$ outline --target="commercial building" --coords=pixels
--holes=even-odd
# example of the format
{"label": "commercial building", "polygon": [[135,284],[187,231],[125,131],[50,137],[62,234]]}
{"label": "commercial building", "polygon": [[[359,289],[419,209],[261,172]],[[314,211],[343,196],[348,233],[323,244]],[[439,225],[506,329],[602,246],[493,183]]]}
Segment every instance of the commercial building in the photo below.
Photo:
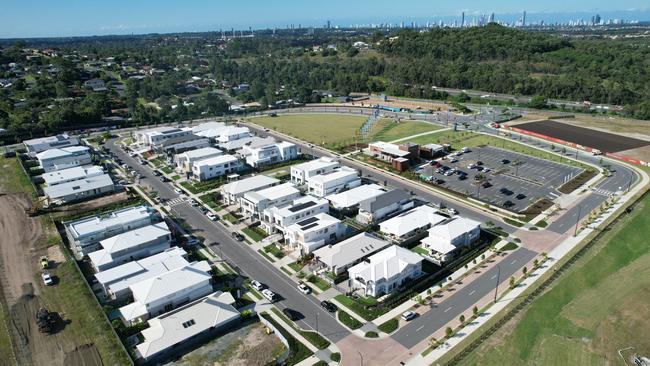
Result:
{"label": "commercial building", "polygon": [[246,145],[238,152],[245,160],[247,164],[255,168],[279,163],[292,160],[298,158],[298,150],[296,145],[289,142],[284,141],[258,147],[253,147],[249,145]]}
{"label": "commercial building", "polygon": [[322,213],[298,222],[287,227],[285,231],[285,242],[294,248],[300,250],[301,255],[307,254],[327,244],[335,242],[345,233],[345,226],[341,224],[341,221],[325,213]]}
{"label": "commercial building", "polygon": [[181,247],[172,247],[162,252],[143,259],[123,264],[95,274],[95,278],[102,287],[106,296],[111,299],[118,300],[124,299],[131,295],[130,286],[136,283],[162,274],[187,265],[190,263],[186,260],[187,254]]}
{"label": "commercial building", "polygon": [[183,153],[177,154],[173,157],[176,165],[178,169],[185,173],[188,173],[192,171],[193,164],[198,161],[223,155],[222,151],[213,147],[207,147],[198,149],[187,151]]}
{"label": "commercial building", "polygon": [[359,172],[355,169],[345,166],[341,167],[323,174],[312,176],[307,179],[307,185],[309,193],[318,197],[323,197],[349,189],[357,187],[361,185],[361,180],[359,177]]}
{"label": "commercial building", "polygon": [[208,138],[199,136],[192,134],[188,134],[190,135],[186,135],[170,138],[162,141],[154,146],[154,150],[160,153],[166,153],[170,152],[175,154],[190,150],[204,148],[210,146],[210,141]]}
{"label": "commercial building", "polygon": [[428,236],[422,240],[423,247],[429,250],[431,255],[438,264],[440,264],[452,258],[459,248],[473,244],[480,238],[480,222],[462,217],[455,217],[432,227],[428,231]]}
{"label": "commercial building", "polygon": [[277,206],[266,208],[263,212],[261,226],[270,234],[277,231],[284,233],[285,228],[297,222],[314,216],[321,213],[329,213],[329,204],[327,200],[310,196],[304,196],[295,199],[291,203],[284,206]]}
{"label": "commercial building", "polygon": [[149,206],[136,206],[113,211],[109,213],[101,215],[86,217],[78,220],[66,222],[64,224],[67,236],[73,250],[83,256],[93,251],[100,249],[99,244],[100,241],[119,234],[149,225],[154,222],[159,220],[159,216],[155,210]]}
{"label": "commercial building", "polygon": [[341,210],[349,210],[357,208],[360,202],[380,195],[386,192],[384,188],[376,184],[367,184],[335,194],[326,196],[325,199],[327,199],[334,208]]}
{"label": "commercial building", "polygon": [[356,264],[361,260],[381,250],[390,245],[390,242],[379,238],[364,232],[340,242],[336,244],[324,246],[314,251],[314,258],[325,266],[327,270],[337,275],[342,273],[352,266]]}
{"label": "commercial building", "polygon": [[418,254],[396,245],[393,245],[369,257],[364,261],[348,269],[349,276],[352,281],[353,288],[363,290],[365,296],[380,297],[385,294],[389,294],[406,284],[416,279],[422,275],[422,262],[423,258]]}
{"label": "commercial building", "polygon": [[192,131],[189,129],[185,129],[170,127],[158,127],[134,132],[133,135],[136,143],[146,146],[150,147],[157,146],[163,142],[170,139],[185,136],[191,135]]}
{"label": "commercial building", "polygon": [[71,168],[84,165],[88,165],[92,163],[89,147],[83,146],[71,146],[69,147],[57,148],[46,150],[36,154],[39,165],[46,173],[49,172]]}
{"label": "commercial building", "polygon": [[363,224],[369,224],[381,221],[390,216],[411,208],[414,206],[414,202],[410,198],[410,193],[400,189],[395,189],[365,200],[359,203],[359,212],[356,218],[357,221]]}
{"label": "commercial building", "polygon": [[99,241],[102,249],[89,253],[88,256],[94,269],[98,272],[106,270],[131,261],[141,259],[161,252],[169,248],[171,243],[171,234],[166,224],[161,222],[119,234],[115,236]]}
{"label": "commercial building", "polygon": [[380,223],[380,231],[386,235],[389,240],[399,243],[405,242],[409,242],[420,239],[426,235],[426,230],[433,226],[446,220],[447,218],[437,213],[437,210],[429,206],[419,206]]}
{"label": "commercial building", "polygon": [[135,350],[137,358],[149,363],[163,362],[172,357],[176,357],[181,349],[198,344],[237,325],[241,319],[239,311],[234,307],[235,299],[229,292],[218,291],[180,307],[165,314],[149,319],[149,327],[141,332],[142,343],[136,345]]}
{"label": "commercial building", "polygon": [[79,143],[79,139],[75,137],[71,137],[70,135],[65,133],[52,136],[46,137],[27,140],[23,141],[28,154],[32,157],[36,157],[36,154],[50,149],[61,148],[78,145]]}
{"label": "commercial building", "polygon": [[256,191],[245,193],[239,201],[240,207],[243,213],[249,216],[253,219],[260,219],[263,211],[270,207],[286,205],[300,196],[300,191],[291,183],[285,183]]}
{"label": "commercial building", "polygon": [[47,187],[48,186],[52,186],[97,176],[104,174],[104,170],[98,166],[88,166],[82,167],[80,166],[61,170],[58,170],[43,174],[42,177]]}
{"label": "commercial building", "polygon": [[243,197],[245,193],[257,191],[280,184],[280,180],[264,175],[257,175],[251,177],[229,183],[220,187],[220,191],[222,195],[222,198],[225,204],[230,205],[238,204],[241,197]]}
{"label": "commercial building", "polygon": [[291,166],[291,181],[296,184],[300,185],[305,184],[307,180],[311,177],[329,172],[339,167],[339,162],[329,157],[322,157],[308,162],[307,162]]}
{"label": "commercial building", "polygon": [[87,199],[115,191],[114,183],[108,174],[99,175],[77,180],[46,187],[42,188],[44,193],[50,203],[60,204],[64,204]]}
{"label": "commercial building", "polygon": [[192,178],[201,181],[207,180],[237,172],[241,169],[242,165],[236,157],[229,155],[222,155],[200,160],[195,162],[192,167]]}
{"label": "commercial building", "polygon": [[122,307],[118,311],[125,324],[133,324],[148,320],[151,317],[160,315],[207,295],[214,291],[211,282],[212,277],[210,264],[206,261],[199,261],[133,284],[129,287],[135,301]]}
{"label": "commercial building", "polygon": [[416,162],[419,157],[419,147],[417,144],[407,143],[398,145],[381,141],[377,141],[369,144],[368,148],[364,150],[366,154],[370,155],[379,160],[387,162],[395,169],[399,171],[404,171],[408,169],[411,163]]}

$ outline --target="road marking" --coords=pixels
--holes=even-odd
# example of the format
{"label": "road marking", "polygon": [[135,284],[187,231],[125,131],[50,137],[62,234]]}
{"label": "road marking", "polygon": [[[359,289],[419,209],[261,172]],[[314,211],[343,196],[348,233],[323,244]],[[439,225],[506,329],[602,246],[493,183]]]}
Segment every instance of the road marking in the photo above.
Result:
{"label": "road marking", "polygon": [[467,295],[471,295],[475,293],[477,291],[473,290]]}
{"label": "road marking", "polygon": [[490,279],[494,279],[498,276],[496,275],[497,274],[493,275]]}
{"label": "road marking", "polygon": [[445,312],[445,313],[452,309],[451,305],[450,307],[443,311]]}
{"label": "road marking", "polygon": [[417,332],[424,328],[424,325],[420,326],[420,327],[416,329],[416,333]]}
{"label": "road marking", "polygon": [[514,265],[515,264],[517,260],[515,259],[509,264]]}

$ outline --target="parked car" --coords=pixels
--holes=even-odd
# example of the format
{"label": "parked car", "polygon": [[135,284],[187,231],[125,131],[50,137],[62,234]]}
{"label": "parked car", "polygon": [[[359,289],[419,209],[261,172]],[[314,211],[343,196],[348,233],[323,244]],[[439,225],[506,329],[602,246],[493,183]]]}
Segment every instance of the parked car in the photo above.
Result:
{"label": "parked car", "polygon": [[285,308],[281,310],[283,311],[282,312],[289,320],[294,321],[299,320],[300,318],[300,316],[298,312],[293,310],[289,308]]}
{"label": "parked car", "polygon": [[401,315],[401,319],[402,319],[405,321],[409,321],[415,318],[417,315],[415,312],[411,311],[406,311]]}
{"label": "parked car", "polygon": [[502,159],[501,162],[502,164],[506,164],[510,163],[510,160],[506,159]]}
{"label": "parked car", "polygon": [[467,147],[462,147],[460,151],[464,153],[467,153],[472,151]]}
{"label": "parked car", "polygon": [[251,283],[251,288],[252,286],[255,290],[262,291],[264,289],[264,285],[259,282],[255,280],[252,280]]}
{"label": "parked car", "polygon": [[503,206],[507,208],[510,207],[511,207],[515,205],[512,201],[508,200],[503,203]]}
{"label": "parked car", "polygon": [[40,258],[40,262],[42,269],[47,269],[49,265],[49,261],[47,257],[48,256],[41,256]]}
{"label": "parked car", "polygon": [[329,312],[334,312],[338,309],[336,305],[331,302],[325,300],[320,302],[321,306],[327,310]]}
{"label": "parked car", "polygon": [[303,283],[299,283],[297,287],[303,294],[307,295],[311,293],[311,289],[306,285]]}
{"label": "parked car", "polygon": [[520,200],[526,198],[526,195],[521,193],[517,195],[516,198],[516,199]]}
{"label": "parked car", "polygon": [[245,238],[244,237],[242,234],[236,232],[232,232],[231,234],[233,238],[239,241],[244,241]]}
{"label": "parked car", "polygon": [[193,199],[190,199],[189,202],[192,207],[197,207],[199,205],[198,202]]}
{"label": "parked car", "polygon": [[214,213],[208,211],[206,214],[206,217],[212,221],[217,221],[218,218],[217,217]]}
{"label": "parked car", "polygon": [[45,286],[50,286],[54,284],[53,279],[49,272],[45,271],[42,274],[42,279],[44,283]]}
{"label": "parked car", "polygon": [[486,183],[485,181],[482,185],[483,188],[488,188],[492,186],[492,184],[491,183],[486,181]]}
{"label": "parked car", "polygon": [[179,194],[183,194],[183,192],[180,188],[176,187],[175,186],[174,191],[175,193]]}
{"label": "parked car", "polygon": [[454,163],[458,162],[458,159],[454,157],[455,158],[451,158],[449,161],[449,163]]}
{"label": "parked car", "polygon": [[467,168],[469,169],[473,169],[477,166],[473,163],[469,163],[471,164],[467,165]]}
{"label": "parked car", "polygon": [[166,182],[169,180],[164,176],[160,176],[160,181],[162,182]]}
{"label": "parked car", "polygon": [[483,163],[482,161],[478,161],[477,160],[476,165],[480,166],[484,164]]}
{"label": "parked car", "polygon": [[277,296],[275,293],[268,289],[263,289],[262,291],[261,289],[261,294],[270,301],[272,302],[276,300]]}

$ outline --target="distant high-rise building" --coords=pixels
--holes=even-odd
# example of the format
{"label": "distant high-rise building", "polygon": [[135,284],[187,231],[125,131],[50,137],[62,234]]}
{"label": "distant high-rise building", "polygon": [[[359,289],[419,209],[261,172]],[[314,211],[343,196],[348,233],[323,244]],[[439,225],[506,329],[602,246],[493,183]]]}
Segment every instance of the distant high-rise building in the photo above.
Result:
{"label": "distant high-rise building", "polygon": [[594,21],[596,25],[597,24],[601,24],[601,18],[599,14],[596,14],[595,17]]}
{"label": "distant high-rise building", "polygon": [[461,24],[460,26],[463,27],[465,26],[465,13],[463,12],[462,11]]}
{"label": "distant high-rise building", "polygon": [[523,11],[522,26],[525,27],[526,25],[526,12],[525,10]]}
{"label": "distant high-rise building", "polygon": [[331,24],[330,20],[327,20],[327,27],[325,28],[330,29],[331,28]]}
{"label": "distant high-rise building", "polygon": [[403,19],[400,23],[400,28],[404,28],[404,22]]}
{"label": "distant high-rise building", "polygon": [[489,19],[489,23],[493,23],[494,21],[494,13],[493,11],[490,15]]}

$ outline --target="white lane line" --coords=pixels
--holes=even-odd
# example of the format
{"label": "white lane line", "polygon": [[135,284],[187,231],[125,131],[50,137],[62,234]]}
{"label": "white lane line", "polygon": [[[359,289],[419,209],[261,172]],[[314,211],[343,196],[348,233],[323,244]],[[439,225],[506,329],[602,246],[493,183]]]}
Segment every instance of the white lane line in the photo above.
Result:
{"label": "white lane line", "polygon": [[514,260],[510,263],[512,265],[516,263],[518,261],[516,259]]}
{"label": "white lane line", "polygon": [[494,279],[498,276],[496,275],[497,274],[493,275],[490,279]]}
{"label": "white lane line", "polygon": [[475,293],[477,291],[473,290],[467,295],[471,295]]}
{"label": "white lane line", "polygon": [[416,333],[417,332],[423,329],[424,327],[424,325],[420,326],[420,327],[416,329]]}
{"label": "white lane line", "polygon": [[445,310],[444,311],[445,313],[452,309],[452,307],[450,307]]}

